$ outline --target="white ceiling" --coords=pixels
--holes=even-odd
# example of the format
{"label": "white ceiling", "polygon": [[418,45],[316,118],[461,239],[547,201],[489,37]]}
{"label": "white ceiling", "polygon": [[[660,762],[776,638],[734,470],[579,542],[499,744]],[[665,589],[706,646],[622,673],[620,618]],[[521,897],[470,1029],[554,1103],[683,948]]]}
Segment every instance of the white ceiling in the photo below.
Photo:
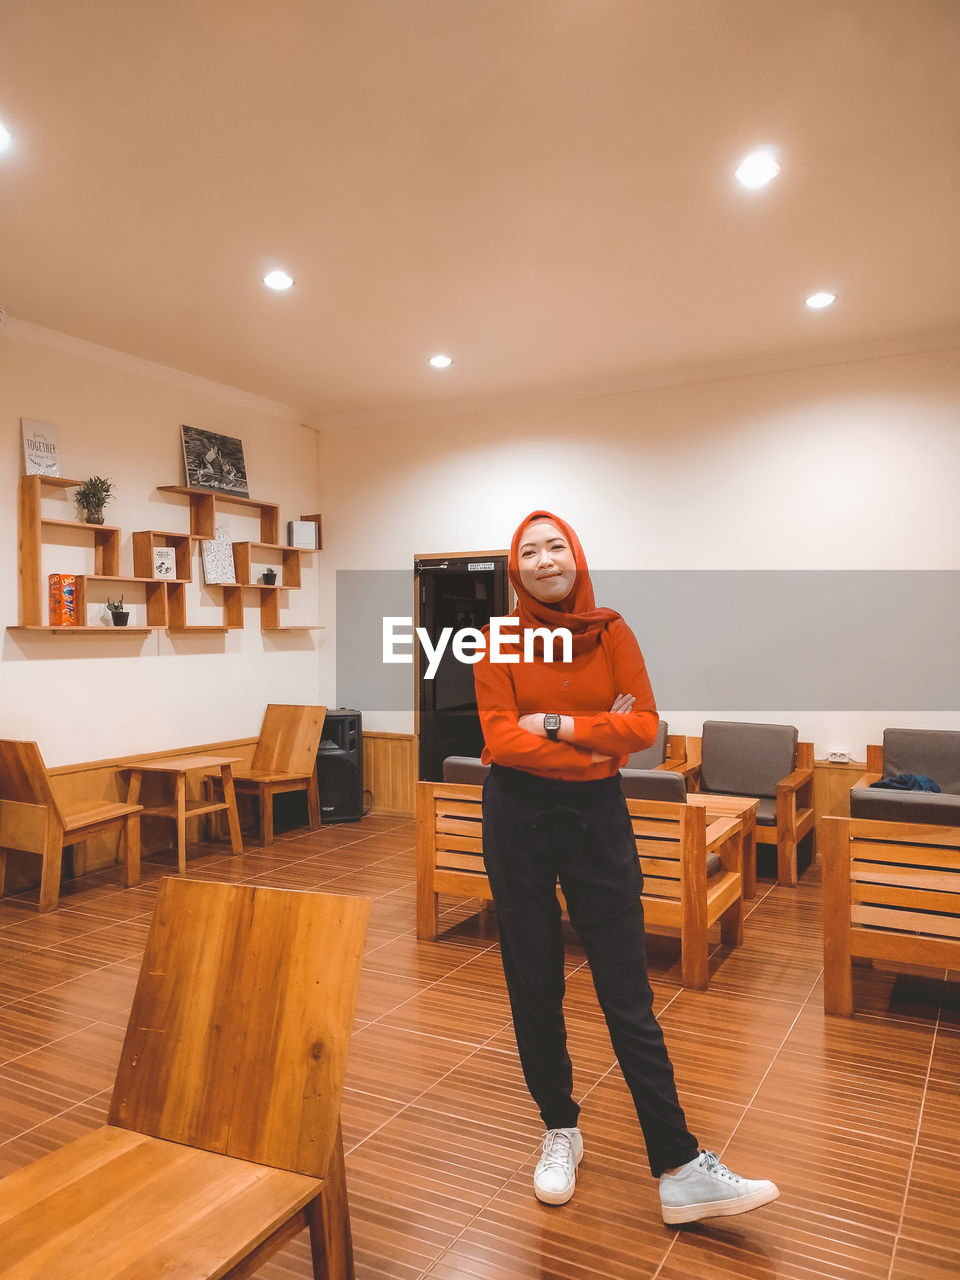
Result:
{"label": "white ceiling", "polygon": [[[131,0],[1,0],[0,5],[0,119],[16,133],[16,147],[0,156],[0,303],[15,317],[294,405],[317,420],[357,420],[398,406],[524,395],[562,385],[588,387],[653,371],[942,331],[960,322],[960,4],[954,0]],[[761,143],[778,146],[784,173],[767,191],[747,194],[731,178],[742,155]],[[289,268],[298,286],[272,295],[259,279],[273,265]],[[823,287],[840,295],[830,311],[810,313],[802,298]],[[455,366],[438,374],[425,361],[436,350],[452,353]]]}

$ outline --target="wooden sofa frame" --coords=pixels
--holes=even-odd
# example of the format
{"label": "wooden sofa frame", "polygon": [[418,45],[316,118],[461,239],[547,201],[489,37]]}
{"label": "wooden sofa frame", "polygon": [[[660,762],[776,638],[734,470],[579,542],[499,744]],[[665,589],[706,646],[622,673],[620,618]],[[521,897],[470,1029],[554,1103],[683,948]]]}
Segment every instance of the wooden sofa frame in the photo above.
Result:
{"label": "wooden sofa frame", "polygon": [[[816,840],[814,800],[814,745],[809,742],[798,742],[794,770],[778,782],[776,790],[776,826],[756,824],[756,843],[774,845],[777,851],[778,881],[781,885],[796,886],[798,882],[797,845],[808,833],[813,832]],[[687,782],[688,790],[699,792],[702,761],[702,738],[689,736],[686,741],[686,759],[683,764],[670,766],[671,770],[682,774]]]}
{"label": "wooden sofa frame", "polygon": [[[632,800],[627,800],[644,879],[643,903],[646,926],[655,932],[680,933],[683,984],[703,990],[708,984],[708,929],[719,920],[722,941],[731,947],[742,944],[743,850],[742,825],[738,819],[720,819],[707,826],[705,810],[685,804]],[[482,862],[481,807],[482,788],[476,784],[417,783],[417,937],[431,941],[437,937],[439,925],[438,895],[489,900],[493,896]],[[717,852],[722,870],[707,879],[707,853]]]}
{"label": "wooden sofa frame", "polygon": [[853,1008],[852,959],[856,957],[949,969],[960,969],[960,828],[826,817],[819,822],[819,845],[823,867],[824,952],[824,1004],[826,1012],[850,1016]]}

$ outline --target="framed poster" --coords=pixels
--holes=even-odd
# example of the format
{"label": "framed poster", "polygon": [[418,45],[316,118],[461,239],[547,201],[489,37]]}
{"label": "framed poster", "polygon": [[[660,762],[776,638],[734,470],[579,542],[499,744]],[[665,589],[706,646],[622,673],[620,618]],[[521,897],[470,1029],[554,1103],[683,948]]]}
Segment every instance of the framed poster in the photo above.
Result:
{"label": "framed poster", "polygon": [[154,547],[153,552],[153,569],[155,578],[176,578],[175,548],[171,547]]}
{"label": "framed poster", "polygon": [[217,525],[215,539],[201,541],[201,560],[205,585],[236,584],[235,564],[233,554],[233,544],[229,538],[226,526]]}
{"label": "framed poster", "polygon": [[21,418],[25,471],[26,475],[39,474],[57,477],[61,475],[58,451],[58,434],[56,428],[51,424],[27,418]]}
{"label": "framed poster", "polygon": [[181,434],[187,487],[208,490],[225,492],[242,497],[249,497],[242,443],[239,439],[225,436],[186,425],[181,425]]}

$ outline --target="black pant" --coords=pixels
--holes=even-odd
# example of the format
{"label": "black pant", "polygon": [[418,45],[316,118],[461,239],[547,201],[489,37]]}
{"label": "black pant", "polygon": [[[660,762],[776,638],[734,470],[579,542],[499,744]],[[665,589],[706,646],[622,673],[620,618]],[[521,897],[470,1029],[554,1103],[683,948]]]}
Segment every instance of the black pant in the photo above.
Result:
{"label": "black pant", "polygon": [[585,947],[594,983],[615,1052],[634,1101],[654,1176],[696,1157],[699,1145],[686,1126],[662,1034],[652,1010],[653,996],[647,976],[641,891],[642,877],[627,808],[617,778],[580,782],[544,779],[493,764],[483,788],[483,837],[484,859],[498,915],[501,951],[522,1069],[546,1128],[575,1127],[580,1110],[572,1095],[572,1066],[567,1049],[562,1004],[565,989],[560,911],[555,888],[559,879],[571,920]]}

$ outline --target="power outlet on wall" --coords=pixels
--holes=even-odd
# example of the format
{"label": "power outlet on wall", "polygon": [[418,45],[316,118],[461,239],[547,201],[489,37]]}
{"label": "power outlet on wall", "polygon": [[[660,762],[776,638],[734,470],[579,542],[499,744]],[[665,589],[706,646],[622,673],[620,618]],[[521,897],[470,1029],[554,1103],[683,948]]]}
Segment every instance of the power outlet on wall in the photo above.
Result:
{"label": "power outlet on wall", "polygon": [[832,750],[828,756],[829,763],[849,763],[851,758],[846,750]]}

